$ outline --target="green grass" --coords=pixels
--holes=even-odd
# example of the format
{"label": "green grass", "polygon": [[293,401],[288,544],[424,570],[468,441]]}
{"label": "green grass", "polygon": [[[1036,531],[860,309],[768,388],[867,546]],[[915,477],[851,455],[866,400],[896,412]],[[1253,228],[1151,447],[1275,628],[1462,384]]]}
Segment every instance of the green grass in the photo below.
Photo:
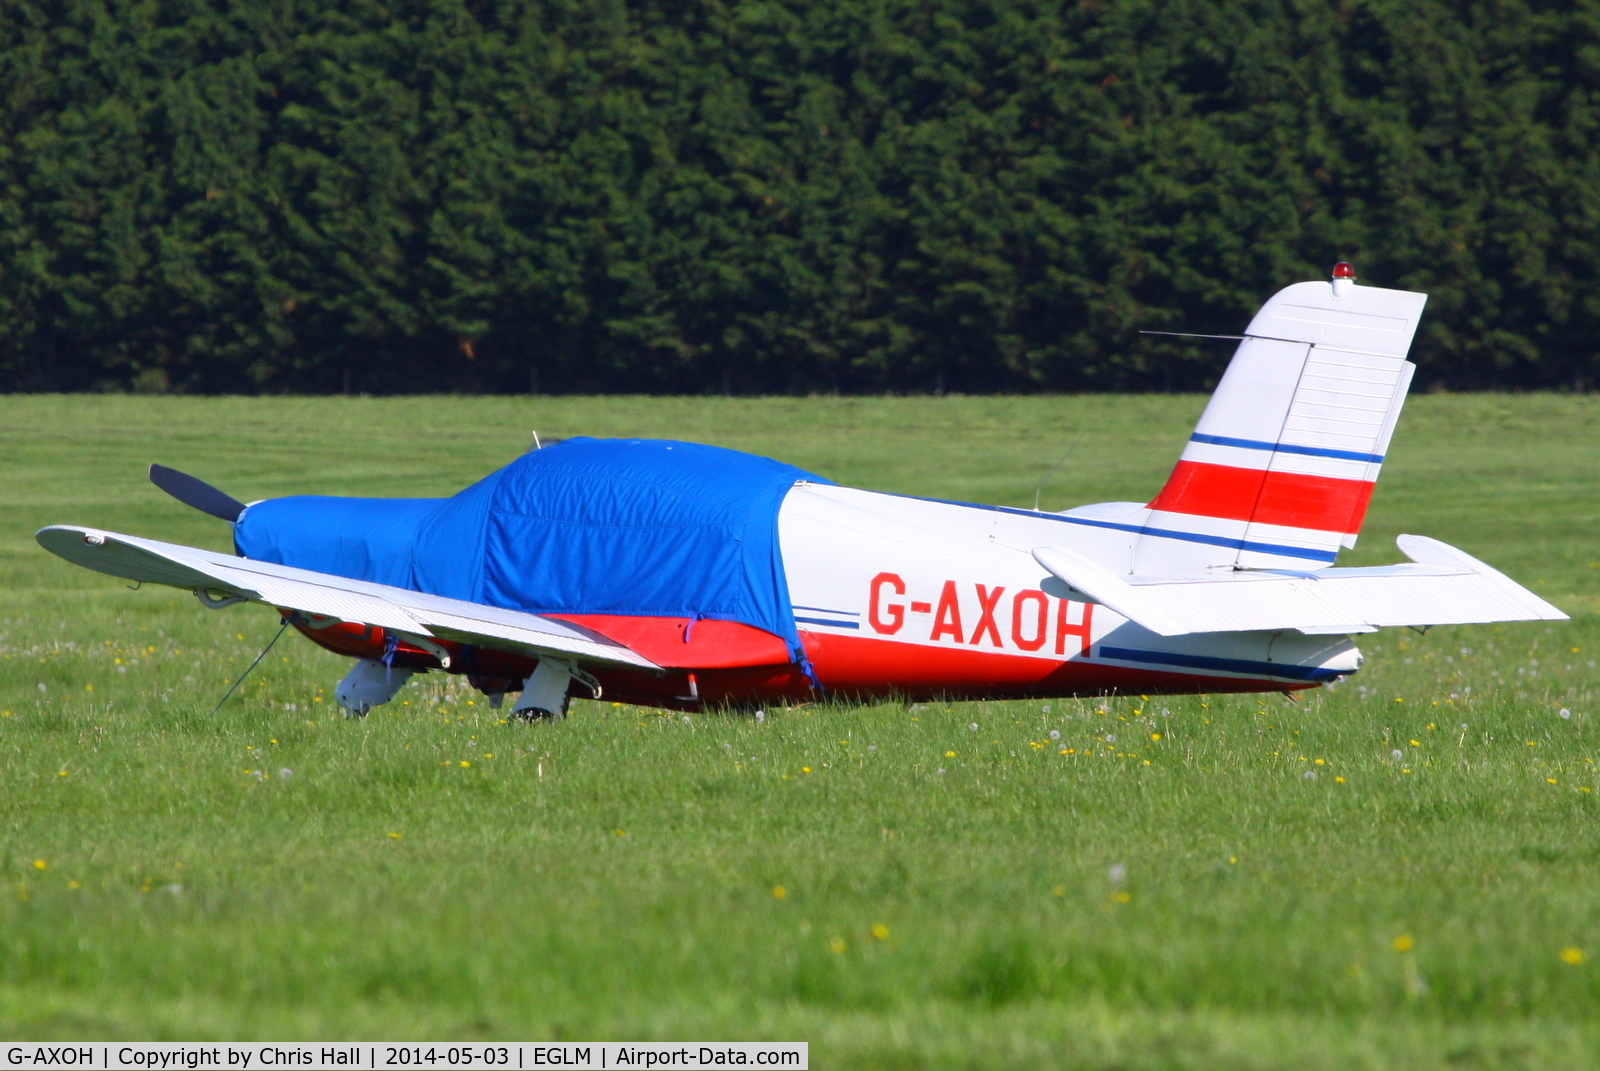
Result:
{"label": "green grass", "polygon": [[295,492],[426,495],[450,493],[521,452],[529,434],[670,435],[769,453],[840,481],[880,489],[1021,505],[1082,427],[1092,428],[1044,492],[1045,508],[1154,493],[1204,401],[1199,397],[729,400],[1,398],[0,557],[0,1034],[13,1038],[308,1039],[808,1039],[815,1067],[1309,1068],[1588,1067],[1600,1043],[1600,726],[1596,696],[1600,402],[1588,397],[1427,396],[1411,400],[1353,563],[1395,561],[1394,533],[1432,534],[1487,559],[1575,615],[1571,623],[1386,632],[1363,640],[1368,668],[1297,706],[1275,697],[809,707],[749,717],[673,714],[582,701],[563,725],[512,727],[435,674],[362,723],[337,718],[329,693],[345,664],[290,635],[220,714],[210,707],[277,628],[269,610],[204,611],[182,592],[128,586],[60,563],[31,543],[37,526],[71,521],[224,549],[227,527],[172,503],[143,480],[152,459],[193,472],[248,500]]}

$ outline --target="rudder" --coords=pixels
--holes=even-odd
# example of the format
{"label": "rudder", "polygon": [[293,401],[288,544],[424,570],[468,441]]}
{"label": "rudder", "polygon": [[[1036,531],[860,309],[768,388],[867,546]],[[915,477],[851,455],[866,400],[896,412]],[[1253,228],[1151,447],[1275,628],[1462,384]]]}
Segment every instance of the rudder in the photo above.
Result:
{"label": "rudder", "polygon": [[1281,290],[1256,314],[1165,486],[1153,501],[1134,553],[1132,573],[1146,575],[1210,568],[1323,568],[1332,564],[1341,546],[1353,547],[1415,367],[1406,359],[1427,295],[1356,285],[1347,265],[1339,265],[1331,283],[1305,282]]}

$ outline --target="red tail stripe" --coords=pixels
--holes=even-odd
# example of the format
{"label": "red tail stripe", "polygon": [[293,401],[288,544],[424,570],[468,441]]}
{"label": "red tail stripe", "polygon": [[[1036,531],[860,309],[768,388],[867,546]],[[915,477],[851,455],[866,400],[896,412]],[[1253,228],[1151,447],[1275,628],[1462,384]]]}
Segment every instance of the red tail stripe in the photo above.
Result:
{"label": "red tail stripe", "polygon": [[1180,460],[1162,491],[1150,505],[1154,510],[1340,533],[1357,533],[1364,516],[1375,484],[1371,482],[1243,468]]}

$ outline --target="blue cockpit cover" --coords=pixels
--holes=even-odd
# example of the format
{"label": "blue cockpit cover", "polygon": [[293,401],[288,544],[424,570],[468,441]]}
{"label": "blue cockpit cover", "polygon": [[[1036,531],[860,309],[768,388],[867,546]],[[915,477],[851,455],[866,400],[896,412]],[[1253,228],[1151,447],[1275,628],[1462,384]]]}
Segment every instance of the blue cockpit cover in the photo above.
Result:
{"label": "blue cockpit cover", "polygon": [[235,546],[244,557],[527,612],[707,618],[742,622],[786,639],[795,660],[802,658],[778,540],[778,511],[787,492],[797,481],[831,482],[775,460],[705,445],[660,440],[575,438],[529,453],[448,499],[373,499],[295,496],[251,504],[235,524]]}

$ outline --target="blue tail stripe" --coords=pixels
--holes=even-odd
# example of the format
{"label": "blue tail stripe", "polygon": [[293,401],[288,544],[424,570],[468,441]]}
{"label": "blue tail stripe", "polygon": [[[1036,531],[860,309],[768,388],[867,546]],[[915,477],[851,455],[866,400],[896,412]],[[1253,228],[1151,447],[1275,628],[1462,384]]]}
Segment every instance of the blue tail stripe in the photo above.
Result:
{"label": "blue tail stripe", "polygon": [[1384,456],[1350,451],[1262,441],[1194,433],[1189,441],[1206,444],[1317,457],[1324,457],[1380,464],[1384,461]]}
{"label": "blue tail stripe", "polygon": [[1103,528],[1222,547],[1236,550],[1240,549],[1330,563],[1335,562],[1337,552],[1244,540],[1210,535],[1111,522],[1018,508],[973,503],[922,496],[899,495],[911,499],[1004,513],[1057,522]]}
{"label": "blue tail stripe", "polygon": [[1099,649],[1100,657],[1151,664],[1169,665],[1195,669],[1205,669],[1314,682],[1325,682],[1341,676],[1340,672],[1326,668],[1157,651],[1138,650],[1102,645]]}
{"label": "blue tail stripe", "polygon": [[828,620],[797,616],[793,619],[798,623],[803,623],[821,625],[855,630],[859,630],[860,625],[856,622]]}

